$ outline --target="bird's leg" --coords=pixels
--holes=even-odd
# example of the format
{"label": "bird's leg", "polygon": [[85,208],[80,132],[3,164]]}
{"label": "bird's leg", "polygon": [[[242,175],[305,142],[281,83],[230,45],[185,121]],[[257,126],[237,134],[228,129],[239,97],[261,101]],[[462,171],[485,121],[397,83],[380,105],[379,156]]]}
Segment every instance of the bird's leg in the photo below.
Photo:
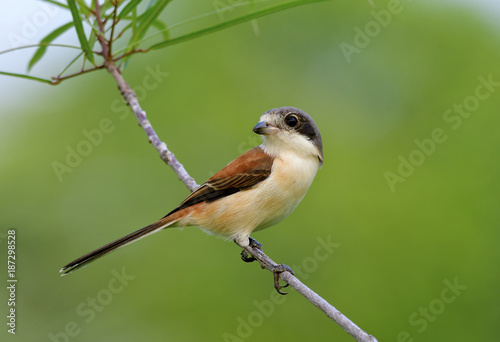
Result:
{"label": "bird's leg", "polygon": [[[261,268],[270,270],[273,274],[274,278],[274,286],[278,293],[284,295],[288,293],[282,292],[281,289],[289,286],[289,284],[281,285],[279,279],[280,279],[279,274],[286,271],[290,272],[291,274],[295,274],[290,267],[284,264],[276,264],[265,255],[262,250],[262,244],[249,236],[249,243],[248,247],[255,252],[251,254],[244,246],[241,253],[241,257],[243,261],[248,262],[252,262],[258,260],[260,264]],[[253,254],[262,254],[266,258],[258,257],[256,258]]]}
{"label": "bird's leg", "polygon": [[[241,253],[241,259],[245,262],[252,262],[258,259],[251,255],[245,250],[247,249],[243,249]],[[249,246],[252,248],[256,248],[261,250],[262,252],[262,244],[250,237],[249,238]]]}

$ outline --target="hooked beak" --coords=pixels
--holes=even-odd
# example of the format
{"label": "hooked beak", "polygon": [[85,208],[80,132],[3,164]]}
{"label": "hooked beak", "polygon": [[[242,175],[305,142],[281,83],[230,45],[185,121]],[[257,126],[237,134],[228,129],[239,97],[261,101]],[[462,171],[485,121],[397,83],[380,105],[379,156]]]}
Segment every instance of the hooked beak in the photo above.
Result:
{"label": "hooked beak", "polygon": [[253,132],[254,132],[260,135],[272,135],[277,134],[278,130],[278,128],[270,125],[267,123],[263,121],[261,121],[253,128]]}

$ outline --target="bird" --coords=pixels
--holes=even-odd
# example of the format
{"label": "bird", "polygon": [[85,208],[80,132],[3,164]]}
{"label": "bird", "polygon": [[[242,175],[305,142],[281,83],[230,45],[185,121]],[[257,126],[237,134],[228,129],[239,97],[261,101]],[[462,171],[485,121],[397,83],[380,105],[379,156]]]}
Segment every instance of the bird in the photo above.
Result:
{"label": "bird", "polygon": [[[178,206],[158,221],[103,246],[74,260],[60,269],[61,275],[66,275],[109,253],[161,230],[173,227],[196,226],[209,233],[218,235],[232,240],[242,248],[249,246],[261,248],[260,243],[250,237],[251,233],[273,226],[290,215],[302,200],[313,181],[318,170],[323,164],[323,146],[320,132],[315,122],[309,114],[295,107],[279,107],[263,113],[253,131],[262,136],[262,144],[247,151],[223,168],[195,190]],[[255,260],[252,256],[246,256],[242,250],[242,259],[247,262]],[[281,287],[275,272],[275,286]],[[285,269],[275,269],[279,272]]]}

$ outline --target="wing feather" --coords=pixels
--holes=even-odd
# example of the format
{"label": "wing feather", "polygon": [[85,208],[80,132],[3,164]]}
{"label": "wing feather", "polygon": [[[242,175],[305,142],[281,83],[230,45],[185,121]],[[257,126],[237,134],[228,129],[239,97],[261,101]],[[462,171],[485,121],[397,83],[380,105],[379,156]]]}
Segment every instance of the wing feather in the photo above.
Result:
{"label": "wing feather", "polygon": [[201,202],[211,202],[224,197],[229,196],[237,192],[249,189],[268,178],[271,173],[272,166],[274,158],[265,153],[260,147],[255,147],[239,157],[209,179],[190,195],[175,209],[166,215],[165,217],[170,215],[176,212]]}

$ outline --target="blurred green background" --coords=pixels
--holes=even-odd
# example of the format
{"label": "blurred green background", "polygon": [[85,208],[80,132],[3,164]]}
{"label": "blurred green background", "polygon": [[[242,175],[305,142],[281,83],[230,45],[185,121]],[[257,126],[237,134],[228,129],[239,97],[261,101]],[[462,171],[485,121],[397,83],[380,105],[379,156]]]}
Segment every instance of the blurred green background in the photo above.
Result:
{"label": "blurred green background", "polygon": [[[395,2],[374,1],[375,11],[384,25],[377,23],[369,2],[342,0],[291,9],[183,44],[133,57],[123,75],[136,90],[154,128],[199,184],[240,154],[261,142],[251,131],[263,112],[279,106],[297,106],[313,116],[323,134],[325,163],[304,200],[291,217],[271,229],[254,234],[270,257],[300,270],[299,278],[379,341],[490,341],[499,339],[499,187],[500,29],[483,11],[458,4],[402,1],[390,18],[379,17]],[[293,290],[283,298],[275,297],[270,273],[253,264],[244,264],[234,243],[210,236],[194,228],[161,232],[117,252],[63,279],[57,270],[76,257],[162,217],[188,195],[188,191],[161,160],[122,101],[112,78],[103,71],[68,80],[55,87],[2,77],[2,85],[16,85],[17,93],[4,97],[0,141],[1,162],[0,241],[2,260],[6,260],[6,230],[17,229],[17,335],[7,334],[6,280],[1,290],[2,340],[35,341],[350,341],[354,340]],[[114,128],[73,168],[58,179],[52,163],[65,163],[66,154],[87,139],[84,133],[98,129],[103,118]],[[177,4],[165,17],[170,24],[214,9],[212,2]],[[55,73],[69,58],[63,52],[33,71],[39,74]],[[0,274],[6,279],[6,261],[1,261]],[[431,142],[435,130],[442,136]],[[349,43],[351,54],[341,52]]]}

